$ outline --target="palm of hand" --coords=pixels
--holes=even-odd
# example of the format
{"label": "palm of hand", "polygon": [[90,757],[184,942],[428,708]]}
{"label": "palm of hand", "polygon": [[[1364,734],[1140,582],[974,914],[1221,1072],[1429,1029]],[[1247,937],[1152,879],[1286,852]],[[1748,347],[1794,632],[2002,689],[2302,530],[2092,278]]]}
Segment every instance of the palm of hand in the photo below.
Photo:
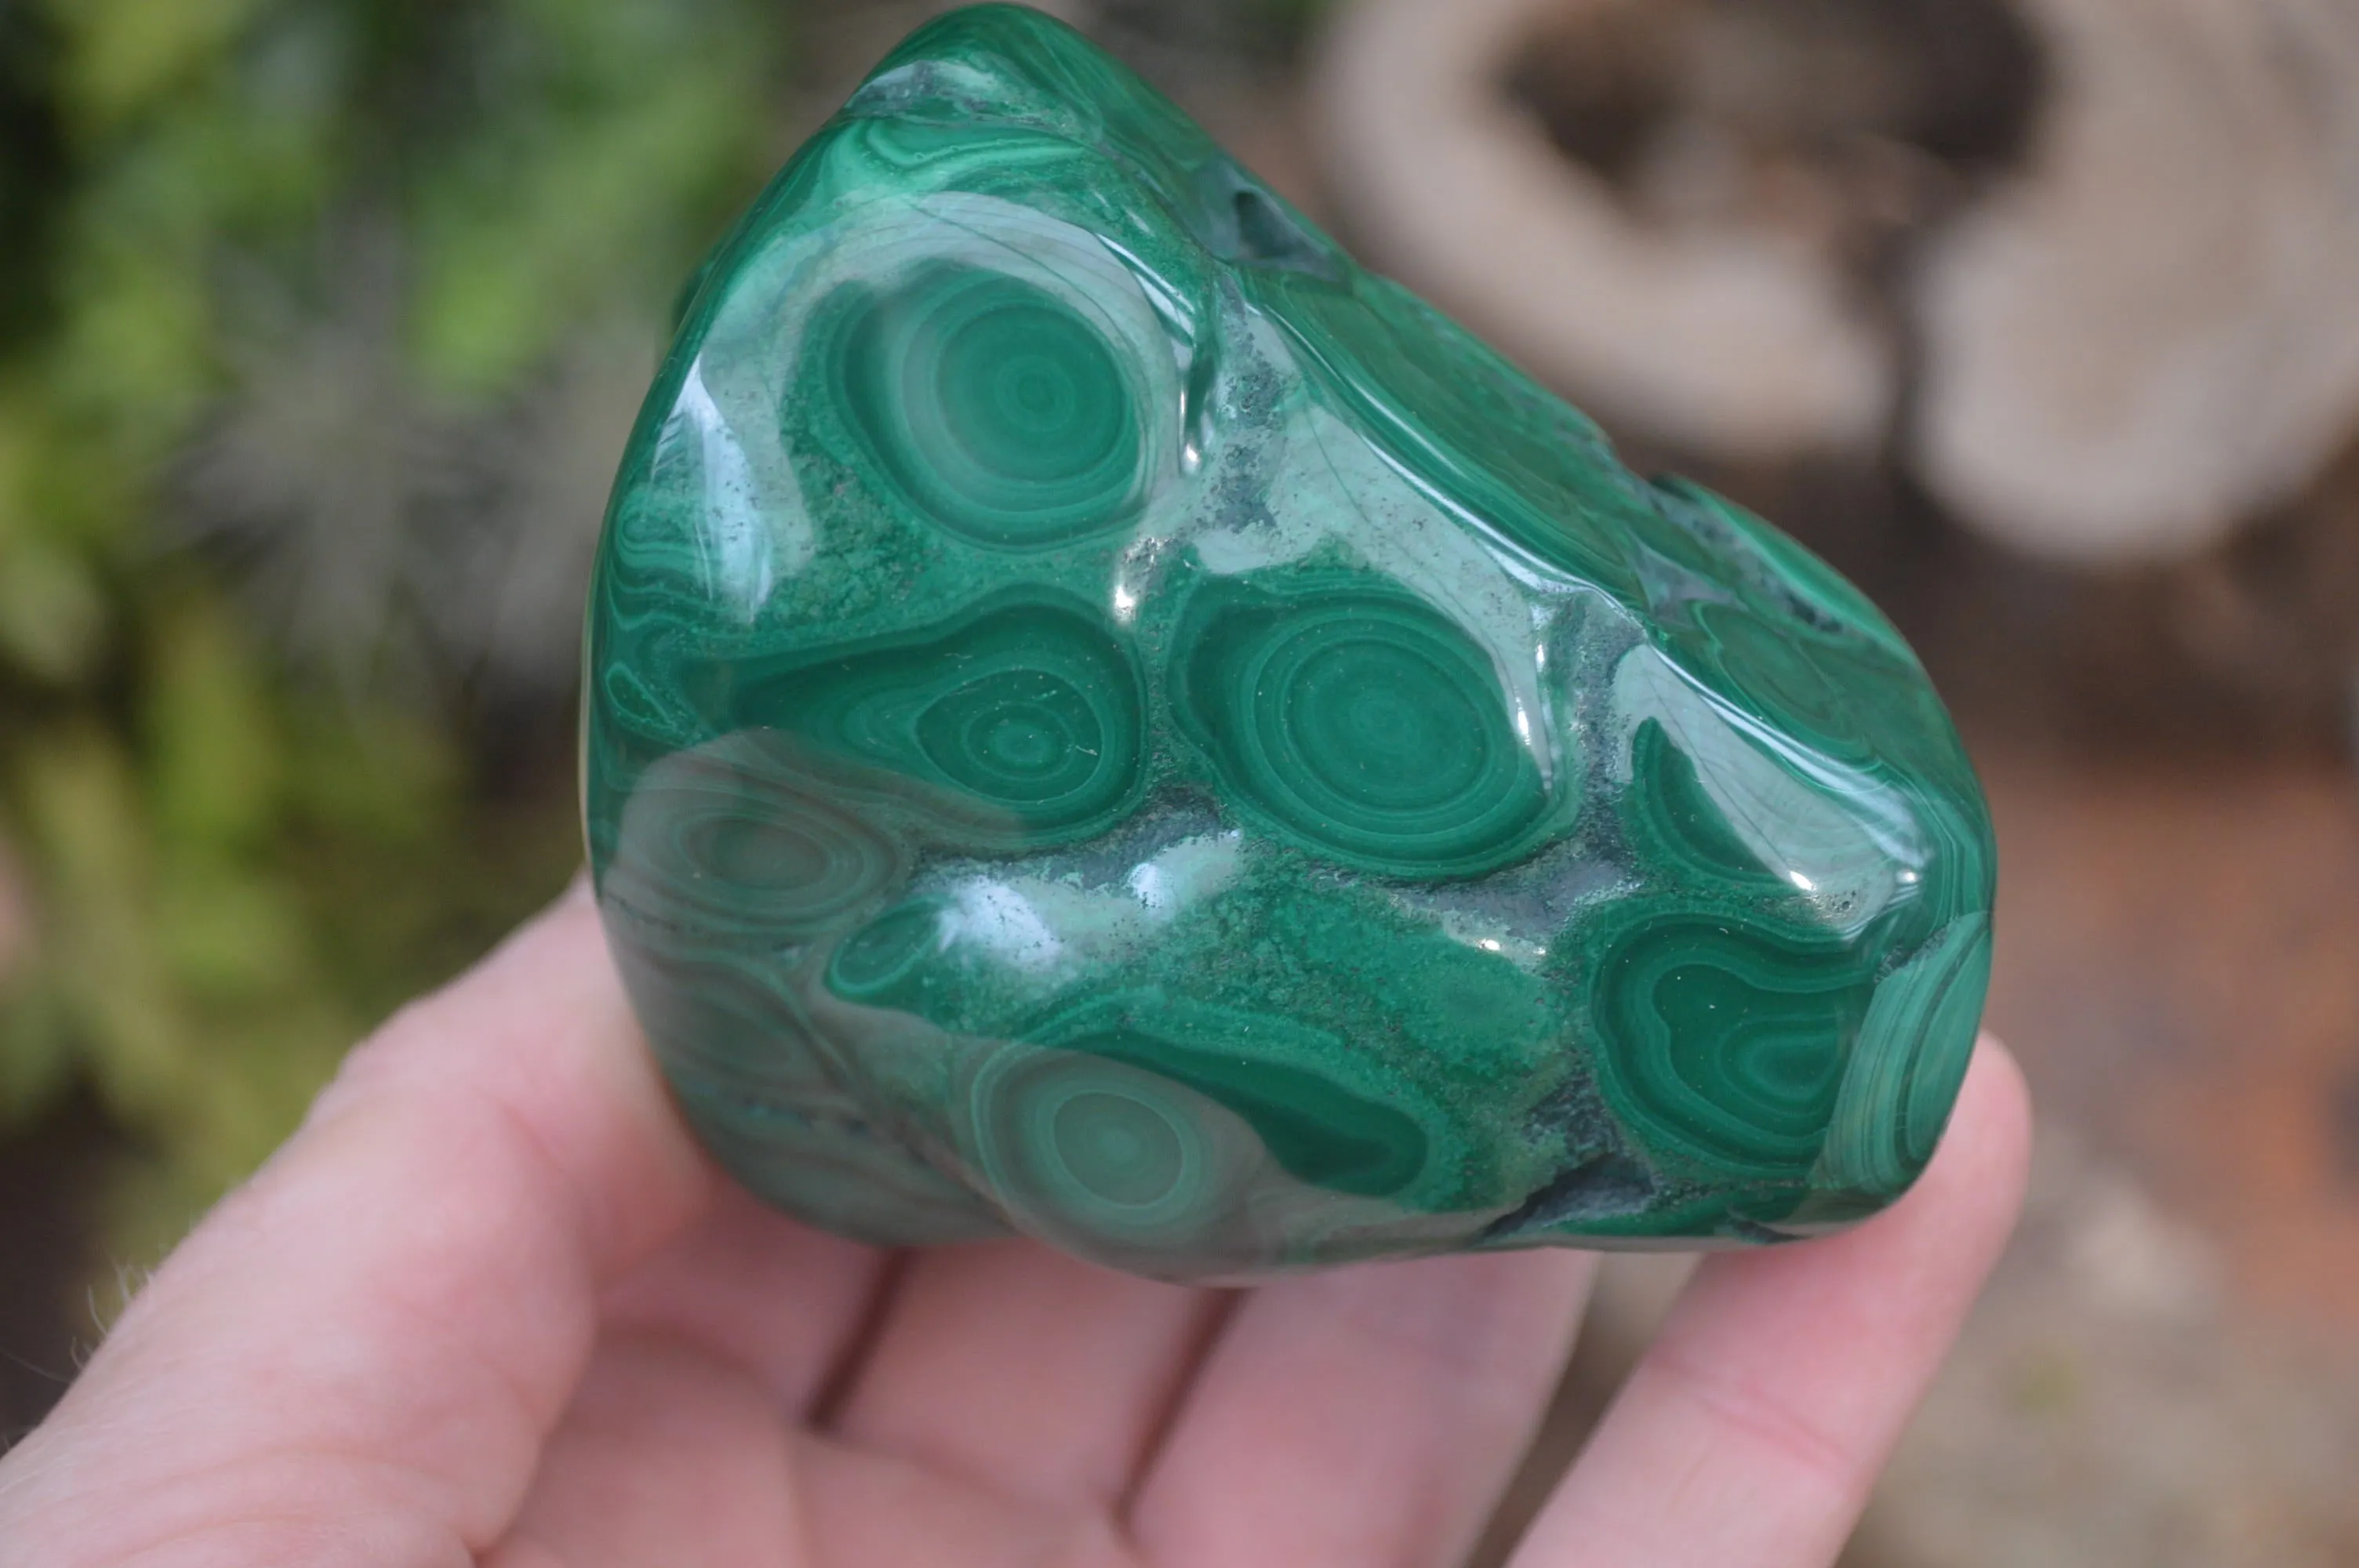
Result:
{"label": "palm of hand", "polygon": [[1452,1562],[1464,1554],[1540,1413],[1570,1341],[1592,1262],[1578,1256],[1443,1261],[1326,1275],[1244,1295],[1162,1285],[1103,1271],[1021,1241],[967,1248],[894,1263],[773,1216],[732,1194],[712,1217],[607,1298],[605,1333],[497,1563],[1060,1564]]}
{"label": "palm of hand", "polygon": [[[1338,1271],[1235,1293],[1186,1289],[1113,1275],[1018,1241],[891,1259],[770,1215],[723,1183],[688,1141],[645,1059],[585,901],[572,898],[445,992],[406,1011],[359,1053],[290,1144],[186,1241],[134,1303],[51,1420],[0,1462],[0,1568],[248,1568],[253,1563],[781,1568],[1439,1568],[1468,1551],[1542,1412],[1570,1346],[1594,1260],[1574,1252],[1451,1258]],[[1830,1563],[2010,1224],[2020,1195],[2026,1125],[2020,1079],[1995,1047],[1970,1076],[1950,1138],[1919,1188],[1887,1215],[1830,1242],[1711,1259],[1517,1553],[1516,1564],[1810,1564]]]}

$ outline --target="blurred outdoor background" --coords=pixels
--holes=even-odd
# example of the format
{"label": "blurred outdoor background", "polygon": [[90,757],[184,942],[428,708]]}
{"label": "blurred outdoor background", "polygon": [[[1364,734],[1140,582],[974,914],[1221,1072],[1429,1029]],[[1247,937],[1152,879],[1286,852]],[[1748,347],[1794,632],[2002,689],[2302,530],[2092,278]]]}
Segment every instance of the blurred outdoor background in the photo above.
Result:
{"label": "blurred outdoor background", "polygon": [[[1993,797],[2004,869],[1991,1021],[2024,1058],[2043,1113],[2030,1215],[1853,1546],[1857,1567],[2359,1562],[2359,0],[1066,0],[1053,8],[1139,67],[1302,208],[1603,419],[1637,467],[1683,470],[1757,508],[1853,574],[1911,634],[1953,707]],[[681,280],[744,201],[887,46],[934,6],[843,0],[0,0],[0,1444],[40,1417],[140,1271],[286,1132],[350,1041],[560,888],[578,859],[572,735],[581,598],[606,487]],[[1521,1499],[1569,1454],[1680,1276],[1679,1260],[1618,1261]]]}

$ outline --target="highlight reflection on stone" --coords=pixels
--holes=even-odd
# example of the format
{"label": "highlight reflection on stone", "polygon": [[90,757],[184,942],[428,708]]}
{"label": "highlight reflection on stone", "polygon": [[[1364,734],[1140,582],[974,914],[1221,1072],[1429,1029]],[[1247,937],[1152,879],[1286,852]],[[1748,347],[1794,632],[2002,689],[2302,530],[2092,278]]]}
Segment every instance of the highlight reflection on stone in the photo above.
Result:
{"label": "highlight reflection on stone", "polygon": [[1922,1170],[1962,1077],[1987,976],[1994,857],[1979,788],[1914,655],[1856,591],[1778,533],[1700,489],[1634,478],[1592,425],[1409,295],[1364,273],[1154,92],[1058,23],[989,6],[942,18],[905,42],[795,159],[707,265],[623,463],[591,608],[585,796],[598,895],[620,968],[685,1113],[725,1165],[770,1200],[854,1237],[919,1245],[1019,1229],[1111,1264],[1168,1277],[1236,1276],[1388,1253],[1540,1245],[1701,1245],[1809,1234],[1874,1212]]}

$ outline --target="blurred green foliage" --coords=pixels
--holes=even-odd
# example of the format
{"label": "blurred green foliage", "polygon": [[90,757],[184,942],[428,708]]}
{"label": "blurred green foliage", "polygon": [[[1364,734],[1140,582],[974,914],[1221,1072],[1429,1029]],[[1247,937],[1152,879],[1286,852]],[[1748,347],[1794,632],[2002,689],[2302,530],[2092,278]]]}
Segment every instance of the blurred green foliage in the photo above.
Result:
{"label": "blurred green foliage", "polygon": [[[276,1144],[356,1034],[406,997],[448,974],[554,889],[578,859],[567,735],[582,584],[603,493],[680,278],[783,155],[791,20],[846,21],[848,0],[0,0],[0,1139],[81,1088],[95,1093],[130,1147],[110,1212],[116,1255],[147,1256]],[[1325,0],[1104,0],[1105,26],[1223,51],[1291,52]]]}
{"label": "blurred green foliage", "polygon": [[[0,885],[30,912],[17,953],[0,953],[0,1137],[79,1085],[93,1089],[139,1152],[116,1204],[116,1248],[147,1249],[250,1168],[286,1131],[357,1032],[555,887],[576,852],[561,758],[526,782],[493,776],[467,727],[481,660],[449,635],[426,661],[395,659],[404,572],[496,498],[536,493],[537,470],[485,488],[484,473],[541,461],[521,430],[587,324],[658,322],[679,276],[775,160],[784,11],[777,0],[0,0]],[[356,615],[330,595],[322,637],[291,639],[250,591],[281,556],[295,561],[288,594],[318,610],[325,561],[396,611]],[[541,508],[577,536],[594,525],[596,470]],[[292,380],[283,340],[340,345],[318,385]],[[507,700],[561,706],[546,684]]]}

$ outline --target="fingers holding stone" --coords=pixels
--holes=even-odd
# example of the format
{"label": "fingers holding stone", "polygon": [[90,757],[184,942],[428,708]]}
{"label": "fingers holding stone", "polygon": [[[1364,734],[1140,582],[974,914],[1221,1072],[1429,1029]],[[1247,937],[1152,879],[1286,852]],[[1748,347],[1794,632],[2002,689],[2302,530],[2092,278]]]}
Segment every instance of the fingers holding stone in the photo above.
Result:
{"label": "fingers holding stone", "polygon": [[973,1244],[919,1255],[911,1262],[864,1361],[848,1389],[834,1424],[843,1441],[937,1465],[1016,1498],[1058,1504],[1106,1504],[1124,1495],[1223,1304],[1221,1294],[1122,1275],[1022,1239]]}
{"label": "fingers holding stone", "polygon": [[1833,1562],[1856,1520],[1871,1483],[1942,1357],[2012,1226],[2021,1197],[2027,1146],[2028,1108],[2020,1075],[2002,1047],[1985,1037],[1968,1075],[1947,1138],[1917,1186],[1888,1212],[1842,1236],[1787,1248],[1708,1258],[1565,1483],[1542,1512],[1514,1561],[1516,1567],[1709,1564],[1713,1568],[1798,1568]]}
{"label": "fingers holding stone", "polygon": [[[440,1560],[489,1543],[523,1495],[540,1440],[563,1411],[593,1343],[597,1291],[693,1221],[709,1200],[712,1179],[668,1104],[605,954],[593,911],[577,896],[534,922],[463,979],[398,1016],[355,1054],[294,1139],[182,1245],[141,1293],[55,1415],[10,1461],[26,1484],[0,1489],[0,1530],[40,1561],[126,1561],[160,1538],[198,1552],[207,1541],[235,1539],[241,1561],[296,1559],[326,1530],[376,1540],[406,1561]],[[44,1492],[102,1453],[112,1480],[98,1491]]]}
{"label": "fingers holding stone", "polygon": [[1580,1253],[1469,1256],[1364,1266],[1281,1281],[1245,1297],[1208,1357],[1140,1490],[1132,1514],[1135,1537],[1147,1556],[1166,1568],[1378,1568],[1457,1562],[1472,1545],[1527,1444],[1568,1356],[1595,1260]]}
{"label": "fingers holding stone", "polygon": [[485,1560],[485,1568],[636,1568],[659,1563],[668,1568],[784,1568],[799,1560],[803,1526],[792,1481],[793,1439],[768,1393],[731,1361],[670,1336],[624,1333],[606,1336],[543,1455],[535,1481],[512,1530]]}
{"label": "fingers holding stone", "polygon": [[707,1216],[607,1293],[602,1316],[607,1331],[667,1337],[720,1357],[766,1388],[790,1416],[808,1412],[861,1336],[862,1325],[885,1287],[889,1260],[883,1252],[812,1228],[766,1206],[737,1186],[724,1184]]}

